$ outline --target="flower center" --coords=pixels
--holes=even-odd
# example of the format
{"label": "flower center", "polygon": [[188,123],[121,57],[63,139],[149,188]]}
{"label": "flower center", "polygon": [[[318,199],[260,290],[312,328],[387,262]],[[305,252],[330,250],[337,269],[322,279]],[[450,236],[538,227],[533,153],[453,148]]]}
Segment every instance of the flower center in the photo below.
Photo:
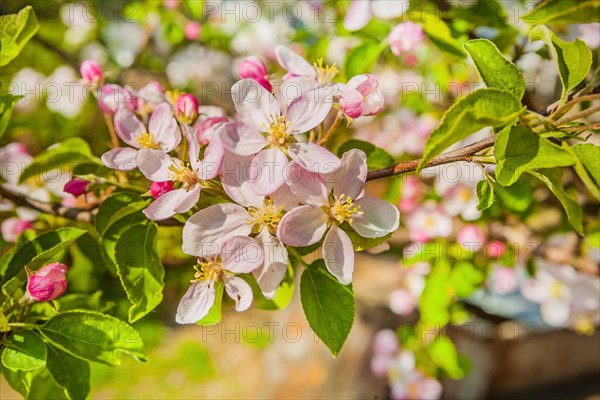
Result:
{"label": "flower center", "polygon": [[285,120],[285,116],[281,115],[277,116],[270,115],[269,118],[270,121],[267,130],[271,144],[278,147],[285,144],[288,136],[288,131],[290,126],[289,122]]}
{"label": "flower center", "polygon": [[274,232],[277,228],[277,226],[281,219],[283,214],[283,206],[275,207],[271,198],[265,198],[263,207],[259,208],[252,207],[248,208],[248,214],[252,217],[247,220],[248,225],[257,225],[259,231],[266,227]]}
{"label": "flower center", "polygon": [[225,270],[223,269],[221,260],[217,257],[215,258],[204,262],[199,260],[198,261],[198,265],[194,266],[195,271],[194,279],[189,282],[193,283],[200,281],[205,281],[209,280],[214,281],[218,280],[225,274]]}
{"label": "flower center", "polygon": [[183,186],[186,190],[190,188],[196,184],[200,182],[198,175],[188,167],[180,160],[177,160],[180,162],[175,161],[168,167],[171,172],[171,180],[174,182],[182,182]]}
{"label": "flower center", "polygon": [[563,293],[564,289],[563,284],[557,281],[556,281],[551,284],[550,289],[550,293],[551,297],[556,298],[560,298]]}
{"label": "flower center", "polygon": [[358,210],[361,208],[355,204],[353,199],[349,197],[342,193],[330,209],[330,216],[334,219],[340,223],[347,221],[351,226],[354,221],[354,217],[358,216],[363,214],[363,212]]}
{"label": "flower center", "polygon": [[156,143],[156,142],[152,134],[148,133],[144,133],[137,137],[137,141],[141,147],[145,148],[156,149],[161,149],[160,145]]}
{"label": "flower center", "polygon": [[339,72],[339,69],[337,68],[335,62],[332,66],[327,65],[323,65],[323,58],[319,58],[313,65],[317,74],[317,81],[321,83],[330,83],[333,79]]}

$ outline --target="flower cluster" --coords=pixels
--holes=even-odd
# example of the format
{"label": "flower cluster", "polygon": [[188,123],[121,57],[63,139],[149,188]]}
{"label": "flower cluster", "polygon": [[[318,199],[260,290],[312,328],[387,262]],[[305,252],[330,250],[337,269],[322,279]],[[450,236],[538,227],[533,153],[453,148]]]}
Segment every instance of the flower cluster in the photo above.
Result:
{"label": "flower cluster", "polygon": [[[249,58],[240,65],[240,79],[230,90],[237,115],[231,120],[224,116],[198,117],[203,113],[192,95],[170,93],[155,85],[145,87],[135,94],[115,85],[102,85],[98,102],[110,119],[117,137],[125,146],[117,145],[101,157],[107,167],[126,173],[137,169],[151,182],[150,193],[155,199],[143,212],[150,220],[164,220],[181,213],[186,220],[183,231],[183,252],[197,258],[198,262],[192,284],[179,305],[176,320],[180,323],[195,323],[207,316],[219,293],[219,284],[235,302],[237,311],[247,310],[253,299],[252,289],[240,274],[252,274],[266,299],[273,298],[287,271],[291,248],[307,248],[311,246],[321,254],[327,269],[343,285],[351,284],[354,265],[354,236],[368,239],[385,238],[399,227],[399,211],[394,205],[366,194],[364,188],[367,176],[367,156],[362,150],[350,149],[339,158],[325,146],[341,120],[373,115],[383,110],[383,100],[377,79],[369,74],[354,77],[346,84],[333,81],[338,72],[335,66],[325,66],[320,60],[312,64],[287,47],[279,46],[276,50],[277,59],[286,72],[283,85],[274,85],[265,64],[256,58]],[[101,82],[102,72],[88,63],[82,70],[90,81]],[[325,135],[324,129],[333,108],[340,110]],[[200,192],[208,192],[206,203],[200,202]],[[193,209],[197,211],[192,215],[186,214]]]}

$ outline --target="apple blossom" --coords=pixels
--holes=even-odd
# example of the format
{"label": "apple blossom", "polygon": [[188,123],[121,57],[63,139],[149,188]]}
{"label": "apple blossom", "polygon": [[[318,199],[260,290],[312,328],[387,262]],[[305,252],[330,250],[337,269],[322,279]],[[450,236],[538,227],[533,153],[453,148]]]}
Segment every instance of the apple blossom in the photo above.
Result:
{"label": "apple blossom", "polygon": [[28,229],[33,229],[33,225],[32,221],[26,220],[16,217],[10,217],[3,220],[0,226],[0,231],[4,240],[10,243],[14,243],[22,232]]}
{"label": "apple blossom", "polygon": [[104,114],[113,115],[121,109],[132,111],[136,110],[137,101],[136,96],[128,89],[115,84],[105,84],[100,87],[97,99],[99,107]]}
{"label": "apple blossom", "polygon": [[61,295],[65,292],[67,284],[66,277],[67,267],[63,264],[56,262],[54,262],[43,267],[37,271],[30,274],[28,270],[28,279],[26,296],[31,300],[41,302],[53,300]]}
{"label": "apple blossom", "polygon": [[287,73],[283,78],[284,82],[288,81],[296,86],[299,86],[302,92],[312,89],[318,88],[331,87],[334,93],[337,92],[337,84],[330,85],[339,71],[335,64],[331,65],[323,65],[323,59],[316,60],[318,61],[311,65],[306,59],[289,48],[280,44],[275,50],[276,59],[280,65]]}
{"label": "apple blossom", "polygon": [[235,274],[250,273],[262,265],[264,255],[262,249],[255,240],[242,236],[235,236],[223,243],[218,254],[208,258],[198,258],[198,264],[195,268],[196,272],[192,284],[178,305],[176,316],[176,322],[180,324],[193,324],[203,319],[209,312],[215,301],[217,284],[224,284],[226,293],[236,302],[236,311],[244,311],[249,308],[253,300],[252,290],[249,284]]}
{"label": "apple blossom", "polygon": [[474,252],[479,250],[485,245],[487,238],[485,232],[478,226],[474,224],[467,224],[458,231],[456,239],[460,246],[465,249]]}
{"label": "apple blossom", "polygon": [[196,40],[199,38],[201,31],[201,26],[198,22],[194,21],[191,21],[186,24],[184,29],[185,37],[189,40]]}
{"label": "apple blossom", "polygon": [[64,192],[71,194],[76,197],[86,193],[88,187],[91,182],[85,179],[76,178],[72,179],[64,185]]}
{"label": "apple blossom", "polygon": [[137,167],[140,160],[139,153],[139,149],[149,149],[167,152],[171,151],[177,147],[181,140],[181,134],[172,113],[171,106],[167,103],[163,103],[155,109],[150,118],[148,128],[138,119],[134,113],[126,109],[120,110],[115,114],[114,121],[115,129],[118,136],[127,144],[132,147],[121,147],[110,150],[102,155],[102,160],[105,165],[110,168],[120,170],[131,170]]}
{"label": "apple blossom", "polygon": [[477,209],[478,201],[476,190],[477,183],[485,178],[483,171],[480,166],[463,162],[458,162],[451,165],[431,168],[437,174],[434,186],[437,191],[443,198],[442,206],[449,216],[455,216],[460,215],[465,221],[472,221],[477,219],[481,216],[481,212]]}
{"label": "apple blossom", "polygon": [[397,56],[406,55],[410,58],[414,56],[415,49],[424,41],[424,32],[420,25],[409,21],[396,25],[389,34],[389,40],[392,53]]}
{"label": "apple blossom", "polygon": [[101,67],[95,61],[91,60],[84,60],[80,67],[80,71],[81,75],[86,82],[96,84],[101,83],[103,79],[103,73]]}
{"label": "apple blossom", "polygon": [[161,149],[145,148],[139,150],[138,167],[144,176],[154,182],[162,182],[171,181],[179,187],[161,195],[143,211],[150,220],[163,220],[169,218],[175,214],[187,212],[198,202],[203,182],[212,179],[218,175],[224,154],[224,149],[219,141],[212,141],[205,150],[203,160],[199,160],[200,148],[195,131],[186,124],[182,124],[188,145],[189,166],[179,159],[170,156]]}
{"label": "apple blossom", "polygon": [[213,139],[215,131],[220,123],[226,123],[230,121],[226,117],[218,116],[214,116],[212,117],[208,117],[202,120],[198,120],[194,126],[197,132],[198,139],[201,145],[207,144]]}
{"label": "apple blossom", "polygon": [[519,279],[517,267],[505,267],[496,263],[492,267],[488,277],[488,284],[493,291],[501,295],[504,295],[512,293],[519,287]]}
{"label": "apple blossom", "polygon": [[351,283],[354,266],[354,251],[352,242],[348,234],[339,226],[345,223],[362,237],[371,238],[382,237],[397,230],[399,223],[399,213],[397,208],[384,200],[364,195],[364,187],[367,173],[366,156],[362,150],[353,149],[343,155],[340,168],[335,172],[322,176],[304,169],[294,162],[290,164],[290,176],[295,178],[288,183],[293,193],[304,201],[305,205],[295,208],[283,216],[277,230],[277,236],[282,243],[297,247],[309,246],[318,242],[324,237],[322,248],[326,267],[343,285]]}
{"label": "apple blossom", "polygon": [[314,143],[299,142],[296,136],[314,128],[324,120],[331,108],[331,98],[324,91],[314,90],[303,93],[288,104],[285,113],[281,114],[279,104],[273,95],[252,79],[245,79],[236,83],[232,88],[234,105],[243,124],[237,123],[224,124],[219,129],[219,136],[224,146],[230,151],[243,156],[255,155],[250,178],[255,182],[253,187],[258,195],[271,195],[284,184],[290,158],[306,169],[312,171],[325,172],[336,169],[339,165],[339,159],[328,150]]}
{"label": "apple blossom", "polygon": [[431,201],[427,201],[419,208],[407,216],[405,222],[409,235],[410,239],[416,242],[423,243],[437,237],[448,237],[452,232],[453,220],[443,211],[442,207]]}
{"label": "apple blossom", "polygon": [[496,240],[488,243],[484,246],[484,255],[489,259],[500,259],[504,255],[507,250],[507,245],[500,241]]}
{"label": "apple blossom", "polygon": [[361,116],[369,116],[377,114],[383,109],[384,101],[383,97],[378,88],[379,83],[376,77],[370,74],[363,74],[354,77],[346,84],[339,99],[339,103],[345,114],[351,118],[357,118]]}

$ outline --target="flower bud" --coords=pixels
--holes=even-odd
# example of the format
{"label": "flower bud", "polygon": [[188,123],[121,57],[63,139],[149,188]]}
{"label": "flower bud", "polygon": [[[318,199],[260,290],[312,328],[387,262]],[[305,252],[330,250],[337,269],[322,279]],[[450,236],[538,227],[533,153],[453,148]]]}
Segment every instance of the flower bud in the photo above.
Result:
{"label": "flower bud", "polygon": [[193,95],[189,94],[183,94],[178,97],[176,104],[176,114],[178,119],[187,124],[191,125],[195,122],[199,115],[198,110],[199,105],[197,99]]}
{"label": "flower bud", "polygon": [[505,253],[508,247],[503,242],[495,240],[496,241],[492,241],[485,246],[484,253],[487,259],[498,259],[502,257]]}
{"label": "flower bud", "polygon": [[0,231],[5,241],[8,242],[14,243],[20,234],[24,231],[28,229],[32,229],[33,225],[31,221],[21,219],[15,217],[11,217],[3,220],[0,226]]}
{"label": "flower bud", "polygon": [[208,117],[200,122],[195,126],[197,133],[198,139],[201,144],[208,144],[212,139],[214,135],[214,131],[213,127],[217,124],[222,123],[227,123],[228,119],[225,117]]}
{"label": "flower bud", "polygon": [[27,285],[27,297],[32,300],[40,302],[53,300],[61,295],[65,292],[67,285],[66,277],[67,267],[63,264],[56,262],[47,265],[36,272],[30,275]]}
{"label": "flower bud", "polygon": [[349,81],[339,99],[339,103],[346,115],[352,118],[357,118],[361,116],[369,116],[377,114],[383,109],[384,99],[382,94],[379,89],[379,83],[376,77],[370,74],[363,74],[354,77]]}
{"label": "flower bud", "polygon": [[389,40],[392,53],[398,56],[407,53],[414,56],[414,52],[419,45],[424,41],[424,34],[421,26],[415,23],[408,21],[408,22],[397,24],[392,30],[389,35]]}
{"label": "flower bud", "polygon": [[90,83],[96,84],[102,82],[103,78],[103,72],[101,68],[95,61],[91,60],[84,60],[80,67],[80,72],[84,80]]}
{"label": "flower bud", "polygon": [[156,199],[162,195],[173,190],[173,182],[171,181],[166,181],[162,182],[154,182],[151,184],[150,191],[151,195]]}
{"label": "flower bud", "polygon": [[84,194],[87,192],[87,188],[90,183],[90,181],[83,179],[74,178],[67,182],[64,186],[64,192],[69,193],[76,197]]}
{"label": "flower bud", "polygon": [[127,109],[133,111],[135,110],[137,104],[137,100],[134,94],[133,94],[127,89],[115,84],[108,84],[101,87],[97,98],[98,104],[104,114],[113,115],[120,109]]}
{"label": "flower bud", "polygon": [[268,91],[272,91],[272,86],[267,78],[268,72],[266,65],[259,59],[255,57],[248,57],[240,64],[239,69],[239,74],[241,79],[252,79],[256,81]]}
{"label": "flower bud", "polygon": [[189,40],[195,40],[199,37],[201,32],[201,28],[200,24],[194,21],[192,21],[187,23],[184,29],[185,37]]}

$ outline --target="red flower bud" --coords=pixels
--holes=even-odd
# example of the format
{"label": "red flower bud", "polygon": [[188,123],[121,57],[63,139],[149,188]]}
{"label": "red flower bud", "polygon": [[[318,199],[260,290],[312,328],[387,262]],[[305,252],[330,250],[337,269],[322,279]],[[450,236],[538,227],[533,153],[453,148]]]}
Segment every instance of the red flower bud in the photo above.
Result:
{"label": "red flower bud", "polygon": [[89,83],[98,83],[102,82],[103,78],[103,72],[101,68],[95,61],[91,60],[84,60],[80,67],[80,71],[83,79]]}
{"label": "red flower bud", "polygon": [[151,184],[150,191],[152,195],[155,199],[159,197],[164,194],[173,190],[173,182],[171,181],[165,181],[163,182],[154,182]]}
{"label": "red flower bud", "polygon": [[178,118],[183,122],[189,125],[191,125],[195,122],[199,115],[198,110],[199,105],[197,99],[193,95],[189,94],[183,94],[178,97],[176,104],[176,113]]}
{"label": "red flower bud", "polygon": [[32,300],[40,302],[53,300],[61,295],[65,292],[67,285],[66,277],[67,267],[63,264],[55,262],[45,266],[36,272],[30,275],[27,285],[27,297]]}
{"label": "red flower bud", "polygon": [[87,192],[87,188],[90,183],[88,180],[74,178],[67,182],[64,186],[64,192],[69,193],[76,197],[84,194]]}

